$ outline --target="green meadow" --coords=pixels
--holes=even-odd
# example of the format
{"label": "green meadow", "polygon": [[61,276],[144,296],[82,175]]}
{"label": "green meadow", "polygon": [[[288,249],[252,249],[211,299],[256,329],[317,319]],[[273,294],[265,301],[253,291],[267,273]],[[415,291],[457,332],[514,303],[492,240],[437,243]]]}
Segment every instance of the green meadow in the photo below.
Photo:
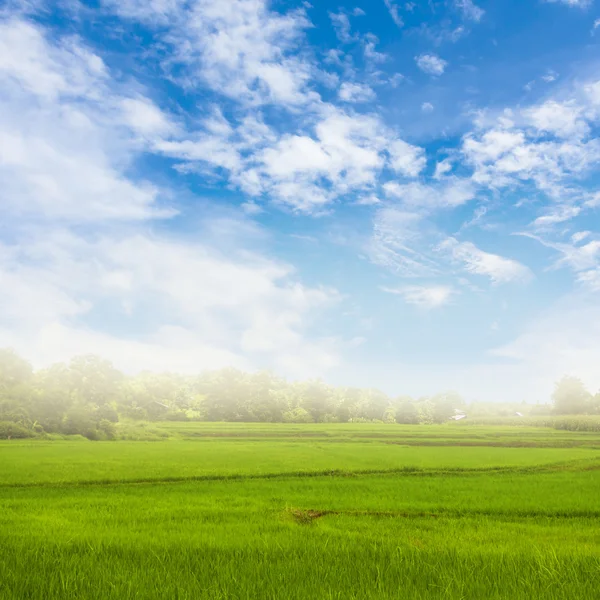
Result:
{"label": "green meadow", "polygon": [[122,441],[93,442],[77,438],[0,441],[0,599],[127,599],[131,598],[224,599],[474,599],[597,599],[600,595],[600,433],[560,431],[545,428],[442,425],[157,423],[150,425],[119,424]]}

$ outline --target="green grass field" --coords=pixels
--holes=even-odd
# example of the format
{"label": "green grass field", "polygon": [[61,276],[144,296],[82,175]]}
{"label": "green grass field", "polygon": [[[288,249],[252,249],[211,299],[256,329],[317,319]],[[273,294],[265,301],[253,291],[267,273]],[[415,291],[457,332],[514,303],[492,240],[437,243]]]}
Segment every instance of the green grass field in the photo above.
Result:
{"label": "green grass field", "polygon": [[571,599],[600,597],[600,433],[571,432],[537,428],[371,425],[304,425],[164,423],[141,429],[159,441],[94,442],[70,440],[0,442],[0,599],[174,598],[181,599],[431,599]]}

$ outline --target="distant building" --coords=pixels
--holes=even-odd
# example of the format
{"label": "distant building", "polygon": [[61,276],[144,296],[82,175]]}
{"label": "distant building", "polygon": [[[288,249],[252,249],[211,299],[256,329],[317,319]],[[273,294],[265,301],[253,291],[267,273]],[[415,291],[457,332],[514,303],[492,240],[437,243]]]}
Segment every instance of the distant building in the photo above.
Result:
{"label": "distant building", "polygon": [[458,415],[451,416],[449,419],[457,421],[465,418],[468,416],[465,414],[456,414]]}

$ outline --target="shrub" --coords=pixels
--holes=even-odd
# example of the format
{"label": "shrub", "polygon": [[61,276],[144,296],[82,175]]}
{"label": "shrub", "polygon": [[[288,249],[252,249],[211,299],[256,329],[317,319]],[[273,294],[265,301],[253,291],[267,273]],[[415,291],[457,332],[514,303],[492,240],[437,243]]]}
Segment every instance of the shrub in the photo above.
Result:
{"label": "shrub", "polygon": [[35,433],[31,430],[17,423],[4,421],[0,421],[0,439],[19,439],[30,438],[35,437]]}
{"label": "shrub", "polygon": [[81,434],[90,439],[94,439],[94,432],[96,425],[90,410],[86,407],[82,406],[73,406],[67,411],[63,425],[63,433],[70,435]]}
{"label": "shrub", "polygon": [[116,436],[116,427],[114,423],[106,419],[102,419],[98,425],[98,430],[102,433],[104,438],[108,440],[113,440]]}
{"label": "shrub", "polygon": [[285,412],[283,415],[283,421],[290,423],[310,423],[314,422],[314,420],[308,411],[300,407],[293,410]]}
{"label": "shrub", "polygon": [[560,430],[594,432],[600,432],[600,418],[596,417],[576,416],[571,417],[563,417],[554,419],[553,428]]}
{"label": "shrub", "polygon": [[185,411],[176,409],[173,409],[166,412],[162,417],[163,420],[168,421],[189,421],[188,417]]}
{"label": "shrub", "polygon": [[600,417],[596,416],[583,416],[577,415],[575,416],[518,417],[489,417],[469,418],[457,422],[455,426],[463,426],[482,425],[493,426],[497,425],[508,426],[535,427],[545,427],[560,430],[592,432],[600,432]]}
{"label": "shrub", "polygon": [[96,420],[100,421],[106,420],[112,423],[118,423],[119,419],[117,411],[111,406],[107,404],[104,404],[97,409],[94,416]]}
{"label": "shrub", "polygon": [[165,431],[150,426],[146,423],[142,422],[143,423],[125,423],[119,424],[116,429],[116,435],[118,439],[130,441],[160,441],[169,437],[169,433]]}

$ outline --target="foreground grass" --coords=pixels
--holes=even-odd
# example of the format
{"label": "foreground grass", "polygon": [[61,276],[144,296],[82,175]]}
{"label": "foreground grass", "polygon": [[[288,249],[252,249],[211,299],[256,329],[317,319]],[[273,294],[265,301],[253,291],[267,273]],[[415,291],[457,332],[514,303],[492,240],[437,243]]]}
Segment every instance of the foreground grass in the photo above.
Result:
{"label": "foreground grass", "polygon": [[[292,441],[285,436],[234,440],[200,436],[199,441],[86,443],[68,442],[5,443],[0,446],[0,598],[9,600],[169,598],[210,599],[481,599],[597,599],[600,586],[600,479],[598,450],[583,447],[529,448],[405,446],[383,442],[376,434],[362,441],[344,439],[356,431],[327,426],[332,442],[304,435]],[[238,474],[245,478],[185,481],[186,477]],[[494,430],[468,432],[489,439]],[[435,443],[434,430],[418,432]],[[148,475],[148,483],[122,483],[128,479],[143,480]],[[496,430],[497,437],[510,437],[510,432]],[[329,470],[329,475],[315,475],[317,470]],[[185,479],[180,483],[168,482],[173,477]],[[364,475],[366,469],[382,472]]]}

